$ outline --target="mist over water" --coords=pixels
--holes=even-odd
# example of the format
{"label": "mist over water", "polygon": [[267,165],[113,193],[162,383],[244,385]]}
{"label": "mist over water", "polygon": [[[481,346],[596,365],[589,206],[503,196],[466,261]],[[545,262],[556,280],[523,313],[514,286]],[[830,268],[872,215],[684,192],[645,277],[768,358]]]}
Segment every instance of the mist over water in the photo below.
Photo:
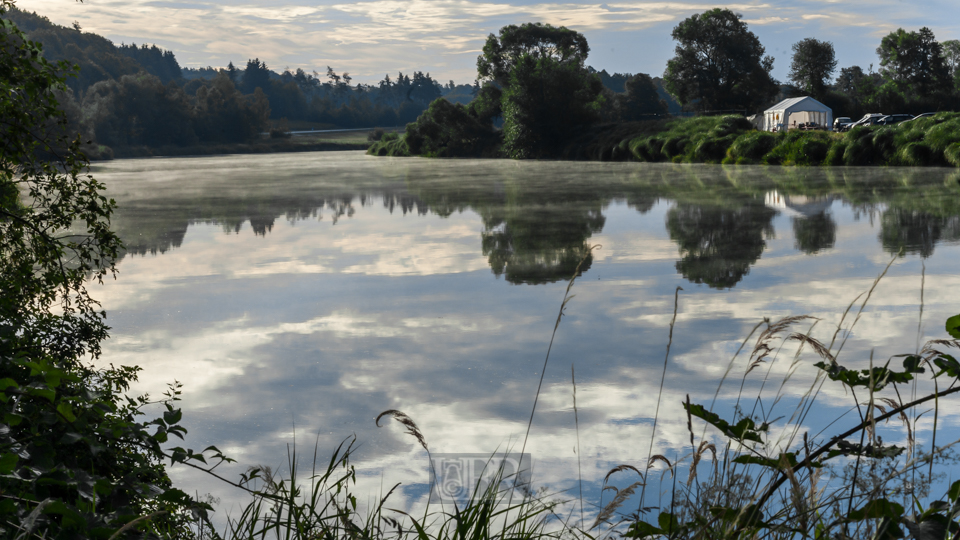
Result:
{"label": "mist over water", "polygon": [[[113,224],[127,246],[116,281],[91,288],[106,310],[112,331],[100,362],[142,366],[139,390],[158,395],[175,379],[183,384],[184,424],[190,431],[185,445],[198,450],[212,444],[239,461],[221,472],[229,477],[253,465],[284,466],[289,442],[306,456],[318,441],[321,460],[344,438],[355,434],[361,444],[355,463],[370,497],[402,481],[395,507],[426,499],[427,455],[397,424],[377,429],[373,418],[386,409],[399,409],[416,420],[434,453],[492,453],[521,446],[546,350],[568,280],[582,260],[581,272],[556,337],[526,452],[534,456],[533,484],[557,491],[572,488],[577,480],[577,440],[572,405],[571,364],[576,368],[580,459],[588,500],[597,501],[602,477],[614,465],[646,463],[677,286],[682,288],[653,450],[674,460],[690,450],[683,399],[710,405],[737,349],[759,321],[804,314],[819,318],[810,333],[828,343],[845,310],[893,262],[848,337],[839,361],[856,369],[911,351],[928,339],[945,337],[942,321],[960,311],[955,296],[960,287],[960,186],[954,169],[728,167],[663,164],[384,159],[353,152],[117,161],[99,164],[92,171],[119,205]],[[809,391],[819,359],[809,349],[794,363],[795,344],[788,344],[747,376],[739,407],[774,420],[774,433],[791,423],[797,399]],[[837,384],[821,389],[816,410],[803,419],[812,436],[842,415],[835,427],[855,423],[854,400]],[[750,342],[719,391],[716,411],[731,418],[749,358]],[[244,497],[191,471],[174,467],[170,474],[189,491],[210,492],[230,503]],[[940,410],[945,440],[957,438],[958,408]],[[892,423],[885,427],[885,442],[903,442],[907,431]],[[921,272],[925,273],[923,321],[920,317]],[[815,321],[811,318],[792,329],[805,334]],[[706,432],[719,447],[723,437]]]}

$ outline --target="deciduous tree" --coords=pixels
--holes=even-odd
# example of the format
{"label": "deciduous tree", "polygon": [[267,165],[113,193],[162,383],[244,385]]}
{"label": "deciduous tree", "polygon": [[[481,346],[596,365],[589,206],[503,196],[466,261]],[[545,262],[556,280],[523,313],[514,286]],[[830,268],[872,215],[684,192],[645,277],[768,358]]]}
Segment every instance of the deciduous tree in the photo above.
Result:
{"label": "deciduous tree", "polygon": [[926,97],[947,92],[952,86],[947,65],[941,44],[936,41],[933,32],[926,26],[917,31],[908,32],[900,28],[884,37],[877,49],[881,67],[880,72],[884,78],[894,83],[900,91],[922,97]]}
{"label": "deciduous tree", "polygon": [[684,105],[695,104],[699,111],[741,109],[749,111],[757,110],[773,97],[780,89],[770,74],[773,67],[773,57],[763,55],[765,51],[756,35],[749,31],[741,16],[727,9],[717,8],[688,18],[673,29],[672,36],[677,42],[674,59],[669,60],[664,77],[667,90]]}
{"label": "deciduous tree", "polygon": [[792,45],[793,55],[789,76],[789,80],[805,93],[817,99],[822,99],[826,92],[827,84],[837,67],[834,48],[832,43],[811,38],[806,38]]}
{"label": "deciduous tree", "polygon": [[501,28],[498,36],[490,34],[477,61],[478,77],[480,81],[491,80],[502,86],[508,86],[511,73],[519,60],[526,57],[537,59],[550,59],[561,64],[571,63],[582,67],[590,50],[587,41],[582,34],[564,27],[555,27],[549,24],[535,23],[527,23],[519,26],[511,25]]}
{"label": "deciduous tree", "polygon": [[511,25],[501,29],[498,36],[490,35],[478,60],[478,76],[481,81],[488,81],[503,87],[502,108],[504,119],[504,149],[509,156],[517,158],[538,158],[554,154],[570,136],[597,119],[602,85],[598,77],[584,67],[589,48],[584,36],[567,28],[538,23],[528,23],[520,26]]}

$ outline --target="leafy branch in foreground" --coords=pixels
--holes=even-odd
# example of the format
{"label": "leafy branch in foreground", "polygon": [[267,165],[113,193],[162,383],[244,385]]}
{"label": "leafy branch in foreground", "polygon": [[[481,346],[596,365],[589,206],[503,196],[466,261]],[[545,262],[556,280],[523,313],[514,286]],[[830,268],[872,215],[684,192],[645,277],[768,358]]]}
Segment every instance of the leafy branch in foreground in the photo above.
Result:
{"label": "leafy branch in foreground", "polygon": [[[960,347],[960,340],[932,340],[919,353],[894,356],[887,364],[858,370],[842,367],[823,345],[808,336],[801,342],[811,345],[823,361],[814,364],[819,370],[816,387],[827,381],[841,384],[856,400],[858,391],[870,397],[862,409],[858,401],[859,422],[842,432],[816,444],[804,432],[801,445],[788,443],[787,450],[768,455],[763,449],[779,446],[769,439],[771,423],[744,416],[730,422],[700,404],[683,403],[689,416],[701,419],[728,438],[726,459],[710,481],[723,483],[723,474],[739,480],[739,487],[732,483],[720,485],[722,491],[743,490],[733,504],[720,502],[716,496],[675,502],[684,512],[662,511],[654,524],[637,518],[624,534],[630,538],[865,538],[883,539],[904,538],[904,528],[917,539],[954,538],[960,533],[960,502],[960,480],[951,485],[942,499],[923,504],[923,496],[914,488],[902,489],[895,486],[898,477],[904,483],[922,467],[945,458],[947,447],[933,448],[929,454],[913,457],[916,426],[911,430],[907,413],[925,404],[960,392],[960,362],[945,350]],[[877,425],[898,417],[906,423],[910,449],[884,443],[877,433]],[[928,368],[936,389],[929,394],[904,402],[898,387],[914,383]],[[840,460],[846,469],[832,487],[817,485],[823,473],[834,460]],[[949,318],[945,328],[951,336],[960,339],[959,316]],[[888,388],[893,390],[895,398],[876,395]],[[902,369],[891,368],[892,359],[901,358]],[[920,473],[922,481],[928,488],[933,477]],[[772,350],[760,339],[756,350]],[[895,461],[906,453],[908,459],[902,463]],[[899,496],[907,497],[902,504],[895,499]],[[691,482],[697,472],[691,469]]]}
{"label": "leafy branch in foreground", "polygon": [[[161,418],[146,422],[139,418],[146,406],[157,406],[146,397],[132,398],[124,396],[137,377],[138,367],[96,368],[88,363],[97,357],[108,330],[101,307],[88,293],[85,283],[113,275],[121,243],[109,224],[116,203],[103,195],[104,186],[89,175],[79,136],[71,135],[59,101],[70,65],[48,63],[39,44],[30,41],[4,16],[13,4],[0,0],[0,283],[0,536],[7,538],[78,538],[111,539],[122,535],[189,536],[193,517],[211,509],[174,488],[163,465],[162,445],[172,436],[182,438],[186,431],[179,423],[182,415],[174,406],[180,391],[174,385],[159,404],[166,409]],[[189,453],[174,459],[189,459]]]}

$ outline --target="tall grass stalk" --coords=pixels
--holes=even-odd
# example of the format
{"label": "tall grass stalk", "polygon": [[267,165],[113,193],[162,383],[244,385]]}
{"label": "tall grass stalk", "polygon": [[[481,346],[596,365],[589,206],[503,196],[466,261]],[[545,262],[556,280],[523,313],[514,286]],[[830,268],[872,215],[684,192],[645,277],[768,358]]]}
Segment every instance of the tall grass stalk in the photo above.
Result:
{"label": "tall grass stalk", "polygon": [[[666,348],[665,356],[653,422],[651,432],[646,462],[646,468],[647,472],[651,468],[653,455],[653,450],[656,434],[657,425],[665,380],[673,338],[673,332],[677,315],[679,303],[679,292],[684,289],[678,285],[675,290],[675,299],[673,313],[669,328],[668,342]],[[641,492],[638,509],[638,513],[642,510],[646,492],[646,483],[644,483]]]}
{"label": "tall grass stalk", "polygon": [[583,526],[584,522],[583,499],[583,483],[581,461],[581,454],[579,428],[579,424],[576,397],[576,382],[574,365],[571,363],[571,372],[572,390],[573,406],[577,443],[576,451],[577,455],[578,478],[579,490],[578,497],[580,505],[580,525]]}

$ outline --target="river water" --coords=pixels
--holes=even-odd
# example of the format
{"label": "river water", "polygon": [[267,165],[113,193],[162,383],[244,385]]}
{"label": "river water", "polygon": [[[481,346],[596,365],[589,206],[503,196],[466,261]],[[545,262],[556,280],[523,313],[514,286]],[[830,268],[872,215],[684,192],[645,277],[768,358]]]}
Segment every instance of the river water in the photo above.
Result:
{"label": "river water", "polygon": [[[184,445],[198,450],[213,444],[239,462],[219,469],[229,477],[257,464],[284,471],[289,443],[310,455],[316,442],[324,458],[342,439],[355,435],[361,445],[353,457],[360,477],[357,493],[374,495],[401,481],[392,504],[408,507],[427,497],[428,454],[397,422],[378,428],[373,421],[382,410],[399,409],[415,420],[434,454],[481,454],[524,449],[533,458],[533,483],[554,493],[574,489],[582,476],[587,503],[597,503],[603,476],[622,462],[642,468],[649,455],[654,416],[659,411],[652,452],[674,460],[690,453],[689,433],[681,402],[688,396],[730,418],[737,403],[748,413],[772,421],[771,441],[794,447],[803,432],[820,437],[856,423],[853,398],[834,382],[821,387],[814,412],[801,419],[792,417],[798,398],[809,392],[820,360],[808,347],[795,363],[796,340],[779,345],[744,379],[755,339],[730,363],[757,323],[793,315],[810,315],[787,332],[807,333],[829,344],[839,323],[840,363],[860,369],[915,350],[927,339],[945,337],[944,320],[960,311],[960,174],[953,169],[728,167],[697,165],[401,159],[370,157],[358,152],[115,161],[97,164],[92,171],[119,205],[113,224],[127,246],[116,280],[91,290],[104,305],[112,331],[100,362],[143,367],[137,390],[157,396],[174,380],[182,384],[183,423],[190,431]],[[242,494],[194,472],[174,467],[172,477],[188,491],[219,496],[225,509],[244,501]],[[561,302],[578,264],[581,270],[556,333],[528,440],[524,438]],[[864,295],[840,323],[845,311],[890,264],[851,331]],[[956,429],[960,408],[944,406],[940,412],[942,430]],[[884,440],[905,444],[907,432],[900,423],[889,423]],[[932,417],[919,419],[917,440],[928,443]],[[669,359],[664,367],[676,299],[676,319]],[[572,367],[576,375],[577,419],[573,409]],[[706,438],[722,445],[720,433],[706,430]],[[633,479],[614,477],[610,483],[623,486]]]}

